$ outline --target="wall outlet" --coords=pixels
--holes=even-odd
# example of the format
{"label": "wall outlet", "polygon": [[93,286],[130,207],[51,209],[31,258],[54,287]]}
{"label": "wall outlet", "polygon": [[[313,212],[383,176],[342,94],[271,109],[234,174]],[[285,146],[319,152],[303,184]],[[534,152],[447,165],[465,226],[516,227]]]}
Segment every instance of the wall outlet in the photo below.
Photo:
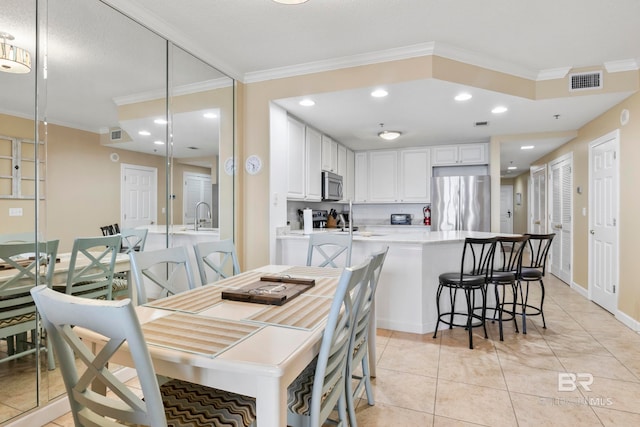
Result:
{"label": "wall outlet", "polygon": [[21,208],[9,208],[9,216],[22,216],[23,214],[23,209]]}

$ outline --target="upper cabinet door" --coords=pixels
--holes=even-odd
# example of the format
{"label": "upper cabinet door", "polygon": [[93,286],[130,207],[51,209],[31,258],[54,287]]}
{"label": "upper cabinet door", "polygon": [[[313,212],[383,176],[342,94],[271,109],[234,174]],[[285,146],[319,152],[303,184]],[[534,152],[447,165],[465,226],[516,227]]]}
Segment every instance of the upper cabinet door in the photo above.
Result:
{"label": "upper cabinet door", "polygon": [[397,185],[397,176],[398,158],[397,151],[371,151],[369,154],[369,181],[370,185],[369,190],[370,198],[370,202],[398,202]]}
{"label": "upper cabinet door", "polygon": [[368,160],[369,152],[357,152],[354,156],[355,169],[354,172],[355,179],[354,180],[354,200],[357,202],[369,202],[369,185]]}
{"label": "upper cabinet door", "polygon": [[404,149],[399,151],[400,157],[399,177],[400,185],[399,193],[400,201],[406,203],[430,203],[430,187],[431,175],[430,152],[429,148],[421,148],[419,149]]}
{"label": "upper cabinet door", "polygon": [[337,166],[338,159],[338,143],[328,136],[326,135],[322,135],[322,170],[331,171],[329,172],[337,173],[338,165]]}
{"label": "upper cabinet door", "polygon": [[305,125],[289,117],[287,120],[288,166],[288,192],[287,197],[291,199],[305,199],[306,170],[305,143]]}
{"label": "upper cabinet door", "polygon": [[477,144],[465,144],[455,145],[437,146],[432,148],[433,152],[432,164],[435,166],[450,165],[470,165],[487,164],[487,144],[483,143]]}
{"label": "upper cabinet door", "polygon": [[321,133],[314,129],[307,127],[306,130],[306,181],[306,200],[322,200],[321,186],[322,182],[321,177],[321,163],[322,141]]}

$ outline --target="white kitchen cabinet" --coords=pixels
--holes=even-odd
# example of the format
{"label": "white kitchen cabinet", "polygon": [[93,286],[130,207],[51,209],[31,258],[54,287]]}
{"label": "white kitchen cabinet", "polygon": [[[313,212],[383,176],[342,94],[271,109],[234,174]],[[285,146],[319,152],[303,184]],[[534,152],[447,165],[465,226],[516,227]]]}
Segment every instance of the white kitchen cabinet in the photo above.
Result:
{"label": "white kitchen cabinet", "polygon": [[329,171],[338,174],[338,143],[327,135],[322,135],[322,170]]}
{"label": "white kitchen cabinet", "polygon": [[349,149],[346,149],[346,175],[344,175],[344,195],[343,200],[354,200],[355,194],[355,156],[353,151]]}
{"label": "white kitchen cabinet", "polygon": [[373,203],[384,202],[398,202],[398,152],[395,150],[385,150],[383,151],[373,151],[369,152],[369,160],[368,165],[369,171],[369,201]]}
{"label": "white kitchen cabinet", "polygon": [[429,148],[418,148],[416,149],[405,149],[399,150],[399,166],[398,170],[399,190],[399,202],[408,203],[430,203],[431,174],[430,153]]}
{"label": "white kitchen cabinet", "polygon": [[354,173],[355,178],[354,181],[354,201],[359,202],[369,202],[369,184],[368,161],[368,152],[357,152],[354,156],[354,162],[355,166]]}
{"label": "white kitchen cabinet", "polygon": [[306,145],[305,149],[306,157],[306,175],[305,200],[311,200],[320,201],[322,198],[321,162],[322,140],[322,136],[320,132],[312,128],[308,127],[306,129]]}
{"label": "white kitchen cabinet", "polygon": [[456,144],[441,146],[436,146],[432,147],[432,166],[457,165],[472,165],[487,164],[487,144],[483,143],[476,144]]}
{"label": "white kitchen cabinet", "polygon": [[288,172],[288,190],[287,197],[290,199],[297,199],[304,200],[306,193],[306,174],[306,169],[305,134],[306,128],[304,124],[290,117],[287,118]]}

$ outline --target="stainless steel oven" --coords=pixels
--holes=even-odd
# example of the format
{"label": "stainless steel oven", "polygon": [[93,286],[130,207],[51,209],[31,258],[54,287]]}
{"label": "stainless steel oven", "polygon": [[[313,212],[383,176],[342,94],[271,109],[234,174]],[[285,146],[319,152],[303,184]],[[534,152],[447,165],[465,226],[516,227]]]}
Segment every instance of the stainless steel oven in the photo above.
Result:
{"label": "stainless steel oven", "polygon": [[327,201],[341,201],[343,198],[343,181],[342,176],[336,174],[328,171],[322,171],[322,200]]}

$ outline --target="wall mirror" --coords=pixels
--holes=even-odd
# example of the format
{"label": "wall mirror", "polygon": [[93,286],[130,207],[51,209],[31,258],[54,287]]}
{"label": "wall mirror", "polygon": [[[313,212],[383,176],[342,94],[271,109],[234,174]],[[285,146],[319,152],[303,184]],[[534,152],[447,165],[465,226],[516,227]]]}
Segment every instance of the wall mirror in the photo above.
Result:
{"label": "wall mirror", "polygon": [[[148,226],[153,233],[149,247],[179,245],[207,239],[234,238],[234,175],[224,174],[221,164],[234,155],[234,80],[98,0],[6,0],[1,3],[0,31],[12,34],[13,40],[7,42],[31,53],[31,71],[24,74],[0,72],[0,180],[0,236],[12,233],[32,233],[44,239],[60,239],[59,253],[69,253],[76,237],[101,235],[100,226],[118,224],[120,228]],[[0,424],[63,394],[64,388],[58,369],[48,370],[45,355],[32,355],[6,361],[8,339],[0,338]],[[198,232],[194,230],[196,215],[202,220]]]}

